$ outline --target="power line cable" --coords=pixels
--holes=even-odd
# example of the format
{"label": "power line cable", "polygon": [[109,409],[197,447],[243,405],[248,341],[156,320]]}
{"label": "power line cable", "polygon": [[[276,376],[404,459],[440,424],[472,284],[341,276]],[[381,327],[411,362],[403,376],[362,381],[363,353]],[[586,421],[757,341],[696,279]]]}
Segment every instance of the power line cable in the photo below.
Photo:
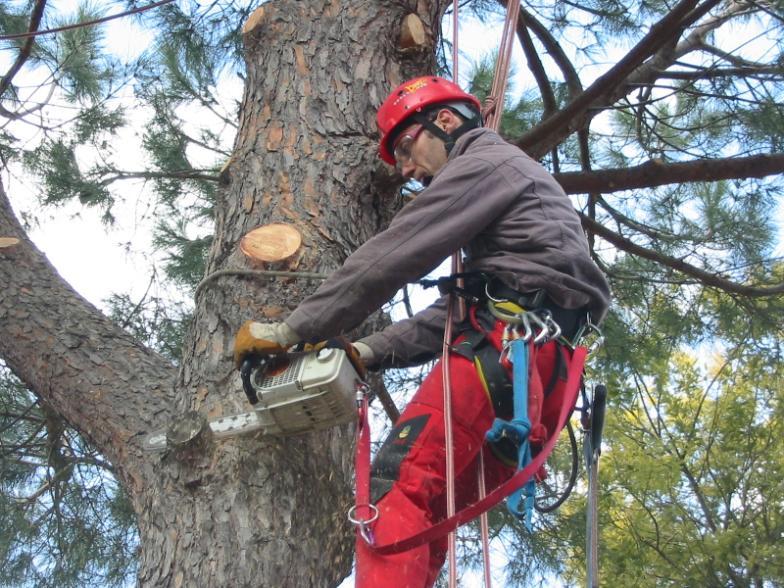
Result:
{"label": "power line cable", "polygon": [[146,6],[132,9],[128,11],[89,21],[59,27],[45,30],[7,35],[0,35],[0,41],[12,40],[26,38],[34,37],[46,34],[52,34],[84,27],[92,26],[116,19],[150,10],[172,2],[175,0],[162,0]]}

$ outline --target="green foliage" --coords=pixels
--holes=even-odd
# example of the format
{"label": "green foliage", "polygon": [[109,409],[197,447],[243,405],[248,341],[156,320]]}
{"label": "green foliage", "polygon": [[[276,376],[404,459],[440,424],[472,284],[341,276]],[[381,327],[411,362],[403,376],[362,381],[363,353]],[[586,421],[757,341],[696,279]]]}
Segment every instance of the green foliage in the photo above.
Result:
{"label": "green foliage", "polygon": [[[500,126],[502,136],[510,138],[518,136],[533,126],[538,120],[542,112],[542,106],[541,99],[529,92],[515,99],[515,93],[510,81],[507,86],[507,91]],[[492,85],[496,63],[498,55],[490,56],[485,56],[474,64],[471,71],[471,80],[468,90],[479,98],[482,102],[489,96]],[[510,79],[514,76],[515,72],[510,70]]]}
{"label": "green foliage", "polygon": [[700,368],[692,356],[674,353],[665,373],[638,381],[638,390],[632,401],[618,407],[615,418],[608,423],[609,450],[605,455],[602,473],[604,478],[602,554],[603,577],[613,585],[624,585],[636,578],[636,586],[704,586],[775,585],[781,580],[779,564],[783,554],[778,530],[784,523],[784,488],[780,483],[784,439],[781,419],[783,391],[780,364],[770,365],[768,358],[741,347],[715,354],[709,366]]}
{"label": "green foliage", "polygon": [[194,289],[205,274],[207,254],[212,241],[212,235],[199,238],[187,238],[184,223],[173,224],[164,220],[157,226],[154,241],[157,246],[168,251],[165,264],[165,269],[168,276],[178,284]]}
{"label": "green foliage", "polygon": [[97,147],[105,149],[109,146],[108,141],[126,124],[125,113],[125,108],[108,109],[105,104],[97,103],[82,110],[74,123],[74,137],[77,144],[93,143]]}
{"label": "green foliage", "polygon": [[[781,584],[782,474],[782,298],[732,296],[673,269],[663,259],[681,260],[740,284],[784,282],[784,265],[773,257],[780,243],[775,219],[782,193],[778,178],[686,184],[596,196],[597,221],[660,259],[623,253],[597,240],[593,253],[612,281],[616,305],[602,327],[608,340],[592,362],[591,371],[611,392],[602,469],[602,583],[611,586],[728,586]],[[38,38],[24,69],[0,98],[7,112],[0,130],[0,163],[4,168],[20,158],[40,183],[43,205],[71,202],[100,207],[108,221],[122,194],[121,178],[147,178],[146,206],[156,214],[155,247],[164,253],[167,278],[191,290],[204,275],[217,182],[193,176],[215,173],[229,154],[237,103],[226,101],[225,79],[242,72],[241,26],[257,3],[223,0],[208,3],[172,3],[135,18],[156,36],[148,51],[121,63],[108,54],[101,26]],[[628,167],[654,158],[663,163],[783,151],[784,123],[781,64],[782,2],[749,5],[757,13],[740,21],[750,26],[704,34],[703,43],[721,42],[720,51],[703,50],[685,55],[651,81],[643,78],[622,92],[611,113],[593,120],[586,146],[572,135],[544,160],[553,171]],[[0,585],[120,585],[133,575],[136,540],[130,507],[100,456],[6,373],[0,381],[2,468],[0,500]],[[664,1],[589,0],[524,6],[571,60],[585,88],[672,7]],[[580,484],[574,496],[555,514],[537,518],[538,534],[521,533],[500,510],[492,514],[492,526],[510,556],[506,585],[544,585],[554,572],[571,585],[584,583],[584,494]],[[189,310],[146,294],[139,302],[120,292],[106,301],[112,317],[141,341],[177,363]],[[572,99],[568,78],[539,37],[532,35],[549,78],[543,89],[524,71],[524,84],[507,93],[501,131],[514,141],[544,118],[547,91],[560,109]],[[127,169],[116,148],[131,124],[142,125],[141,144],[147,159],[144,169]],[[0,3],[0,33],[26,31],[31,1]],[[47,6],[45,26],[84,21],[132,3],[123,1],[81,6],[70,19],[55,18],[54,5]],[[488,94],[495,59],[487,56],[476,64],[471,90],[482,99]],[[500,13],[496,2],[476,0],[468,6],[489,23]],[[477,563],[476,530],[468,527],[463,553],[469,566]],[[118,101],[132,89],[138,102],[131,111]],[[24,40],[0,46],[13,58]],[[37,94],[25,86],[31,79],[45,86]],[[766,73],[746,73],[763,64]],[[575,204],[587,212],[582,196]]]}
{"label": "green foliage", "polygon": [[75,198],[84,205],[93,206],[97,205],[110,206],[113,200],[109,191],[103,184],[88,180],[80,170],[77,160],[75,146],[58,141],[44,142],[34,150],[25,154],[25,162],[29,170],[41,176],[45,195],[42,201],[46,204],[59,204]]}
{"label": "green foliage", "polygon": [[[134,301],[126,294],[114,294],[105,301],[109,309],[109,316],[139,341],[176,363],[180,361],[184,334],[191,319],[191,313],[183,308],[182,304],[174,304],[169,300],[149,295],[149,290],[140,301]],[[154,284],[154,277],[150,285]]]}
{"label": "green foliage", "polygon": [[[112,63],[105,56],[102,46],[103,37],[101,27],[90,26],[67,30],[54,38],[55,50],[51,56],[53,62],[57,64],[60,85],[65,90],[67,98],[74,102],[87,99],[93,101],[100,100],[108,84],[113,80]],[[101,12],[83,5],[79,7],[74,19],[61,21],[63,25],[94,20],[103,16]]]}
{"label": "green foliage", "polygon": [[21,383],[2,366],[0,373],[0,461],[3,473],[0,483],[0,580],[1,586],[71,587],[94,586],[126,586],[135,573],[138,539],[133,511],[124,492],[114,479],[111,466],[82,438],[51,410],[37,400]]}

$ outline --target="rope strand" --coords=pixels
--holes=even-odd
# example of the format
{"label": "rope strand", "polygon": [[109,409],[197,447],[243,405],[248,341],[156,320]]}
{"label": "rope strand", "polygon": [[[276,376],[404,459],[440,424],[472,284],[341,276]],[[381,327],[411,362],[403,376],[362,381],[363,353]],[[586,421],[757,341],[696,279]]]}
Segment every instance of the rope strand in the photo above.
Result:
{"label": "rope strand", "polygon": [[495,99],[495,107],[488,117],[485,123],[487,127],[495,131],[499,130],[504,104],[504,100],[507,84],[512,51],[516,34],[516,25],[519,17],[520,5],[519,0],[508,0],[507,9],[496,68],[489,96]]}
{"label": "rope strand", "polygon": [[[452,335],[452,324],[455,308],[456,297],[450,292],[447,302],[447,313],[442,352],[442,365],[445,441],[446,466],[447,518],[451,518],[456,512],[453,436],[452,425],[451,400],[450,361],[450,347]],[[457,587],[456,542],[456,530],[451,530],[448,535],[448,557],[449,577],[448,584],[449,588]],[[458,0],[453,1],[453,51],[452,55],[453,81],[458,84],[458,29],[459,7]],[[452,255],[452,273],[462,273],[462,263],[461,254],[459,250]],[[461,298],[458,314],[462,320],[464,313],[464,305]]]}

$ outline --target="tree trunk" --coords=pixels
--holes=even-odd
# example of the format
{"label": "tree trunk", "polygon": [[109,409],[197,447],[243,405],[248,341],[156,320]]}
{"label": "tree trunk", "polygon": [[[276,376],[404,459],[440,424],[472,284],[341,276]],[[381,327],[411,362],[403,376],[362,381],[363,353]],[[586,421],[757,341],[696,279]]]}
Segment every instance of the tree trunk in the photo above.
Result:
{"label": "tree trunk", "polygon": [[[146,455],[141,448],[145,435],[192,409],[210,417],[248,410],[231,357],[234,332],[245,319],[281,320],[318,284],[302,279],[263,281],[224,275],[201,288],[179,371],[137,343],[74,293],[26,238],[0,188],[0,236],[22,238],[20,245],[0,250],[0,352],[17,375],[75,427],[91,438],[114,465],[137,510],[141,539],[140,586],[336,586],[351,568],[353,533],[345,517],[351,499],[353,426],[291,438],[249,437],[208,441],[188,454]],[[302,252],[287,268],[328,273],[338,267],[349,253],[386,225],[399,204],[396,178],[378,159],[375,111],[389,90],[408,76],[434,71],[434,47],[445,3],[422,0],[407,4],[337,0],[322,2],[279,0],[261,5],[245,26],[247,80],[235,150],[223,176],[208,272],[250,268],[237,247],[242,236],[256,226],[278,221],[294,225],[304,235]],[[429,45],[413,52],[397,51],[400,23],[412,11],[424,22]]]}

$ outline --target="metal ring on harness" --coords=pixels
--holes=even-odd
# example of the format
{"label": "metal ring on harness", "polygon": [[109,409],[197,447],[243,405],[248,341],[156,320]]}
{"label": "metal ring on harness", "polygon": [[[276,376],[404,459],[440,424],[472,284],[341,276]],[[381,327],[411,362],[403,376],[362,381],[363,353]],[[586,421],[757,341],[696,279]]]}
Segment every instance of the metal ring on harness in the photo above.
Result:
{"label": "metal ring on harness", "polygon": [[[374,505],[369,503],[367,504],[360,504],[354,505],[348,510],[347,517],[349,522],[357,526],[362,537],[367,543],[372,545],[374,541],[368,526],[378,519],[380,514],[379,509]],[[366,520],[360,519],[354,516],[358,508],[366,508],[370,510],[372,514],[372,516]]]}
{"label": "metal ring on harness", "polygon": [[520,313],[512,314],[506,312],[498,308],[494,303],[508,302],[508,300],[498,300],[492,298],[488,300],[487,309],[495,318],[511,325],[519,325],[523,323],[526,311]]}
{"label": "metal ring on harness", "polygon": [[485,294],[487,298],[490,302],[494,302],[498,303],[501,302],[507,302],[508,300],[509,299],[504,299],[502,298],[498,299],[492,296],[489,291],[489,280],[485,282]]}

